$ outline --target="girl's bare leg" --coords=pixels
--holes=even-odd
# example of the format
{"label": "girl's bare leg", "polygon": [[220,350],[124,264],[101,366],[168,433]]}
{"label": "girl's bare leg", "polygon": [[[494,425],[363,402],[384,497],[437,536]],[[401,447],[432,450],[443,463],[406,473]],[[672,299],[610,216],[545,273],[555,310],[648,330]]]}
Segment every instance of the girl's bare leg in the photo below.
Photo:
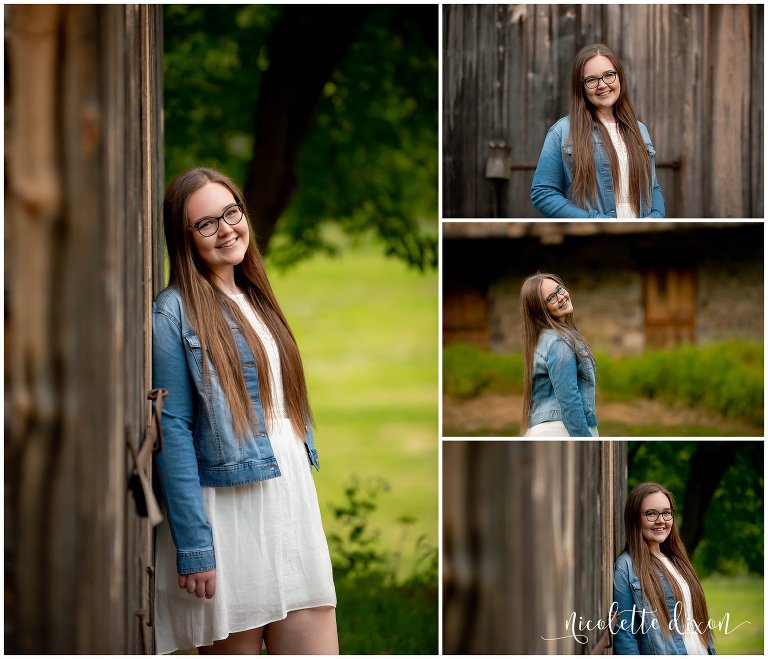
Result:
{"label": "girl's bare leg", "polygon": [[339,654],[335,607],[328,606],[290,611],[285,619],[267,625],[264,634],[264,638],[268,654],[294,654],[298,655],[315,654],[325,654],[332,655]]}
{"label": "girl's bare leg", "polygon": [[261,651],[264,634],[264,627],[260,627],[241,632],[233,633],[226,638],[218,641],[214,641],[213,645],[203,646],[198,648],[198,654],[241,654],[258,655]]}

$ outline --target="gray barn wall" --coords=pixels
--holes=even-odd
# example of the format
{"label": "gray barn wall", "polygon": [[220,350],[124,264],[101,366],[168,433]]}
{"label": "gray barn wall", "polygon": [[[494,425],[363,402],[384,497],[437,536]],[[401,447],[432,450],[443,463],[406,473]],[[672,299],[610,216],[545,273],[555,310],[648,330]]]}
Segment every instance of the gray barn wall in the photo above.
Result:
{"label": "gray barn wall", "polygon": [[[530,185],[547,129],[566,112],[571,63],[577,51],[586,44],[603,41],[622,58],[637,116],[648,126],[656,151],[658,179],[664,194],[668,217],[763,217],[763,5],[635,5],[605,4],[595,5],[444,5],[443,112],[443,217],[490,218],[540,217],[530,202]],[[485,178],[489,144],[501,141],[509,147],[509,180]]]}

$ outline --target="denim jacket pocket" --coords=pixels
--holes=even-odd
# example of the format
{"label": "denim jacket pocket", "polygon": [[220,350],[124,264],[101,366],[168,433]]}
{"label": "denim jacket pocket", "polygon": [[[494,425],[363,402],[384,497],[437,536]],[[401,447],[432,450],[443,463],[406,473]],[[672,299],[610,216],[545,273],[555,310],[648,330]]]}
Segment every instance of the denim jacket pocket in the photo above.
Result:
{"label": "denim jacket pocket", "polygon": [[198,369],[198,374],[202,376],[203,370],[203,358],[200,340],[198,335],[190,332],[183,334],[183,338],[189,350],[189,352],[193,357]]}

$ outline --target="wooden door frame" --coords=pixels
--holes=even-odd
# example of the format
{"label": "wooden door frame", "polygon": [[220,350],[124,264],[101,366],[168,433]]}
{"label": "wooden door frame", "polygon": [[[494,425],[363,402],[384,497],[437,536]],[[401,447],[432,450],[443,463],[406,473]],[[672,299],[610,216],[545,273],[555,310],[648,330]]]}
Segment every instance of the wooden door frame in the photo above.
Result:
{"label": "wooden door frame", "polygon": [[145,5],[15,5],[6,7],[6,252],[6,494],[6,651],[22,653],[111,654],[152,652],[152,630],[140,627],[136,611],[146,606],[152,541],[145,521],[137,517],[126,488],[130,464],[127,445],[137,446],[143,434],[150,384],[151,302],[162,281],[163,260],[159,228],[162,182],[162,7]]}

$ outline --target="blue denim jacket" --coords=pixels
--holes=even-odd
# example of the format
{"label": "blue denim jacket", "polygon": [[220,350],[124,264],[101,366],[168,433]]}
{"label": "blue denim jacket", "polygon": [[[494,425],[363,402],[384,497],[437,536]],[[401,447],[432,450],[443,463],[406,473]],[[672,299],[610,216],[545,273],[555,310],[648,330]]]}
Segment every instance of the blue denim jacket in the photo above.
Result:
{"label": "blue denim jacket", "polygon": [[[260,397],[255,357],[235,321],[230,320],[242,366],[244,378],[255,411],[255,424],[247,438],[239,438],[235,433],[230,409],[209,360],[210,382],[203,381],[203,358],[198,335],[189,327],[180,295],[174,287],[169,287],[159,294],[153,306],[153,387],[168,388],[162,413],[163,448],[155,456],[155,464],[164,495],[168,520],[177,552],[177,569],[179,574],[213,570],[216,566],[211,527],[205,516],[201,486],[233,486],[281,476],[268,434]],[[305,439],[309,463],[318,469],[319,463],[312,430],[308,424]]]}
{"label": "blue denim jacket", "polygon": [[588,357],[577,356],[572,347],[568,345],[556,330],[546,329],[540,333],[534,353],[532,380],[531,405],[529,415],[529,427],[548,421],[562,421],[571,437],[592,437],[590,426],[597,426],[597,419],[595,413],[595,394],[596,380],[594,367]]}
{"label": "blue denim jacket", "polygon": [[[569,117],[563,117],[549,129],[542,150],[532,183],[531,197],[534,207],[546,217],[569,218],[601,218],[616,219],[616,208],[609,156],[602,143],[602,138],[595,124],[593,128],[594,156],[597,169],[598,199],[596,208],[583,209],[575,205],[568,197],[573,177],[572,156],[572,145],[567,143],[569,131]],[[653,180],[651,206],[648,206],[648,200],[641,196],[640,217],[665,218],[665,211],[663,197],[656,177],[655,162],[655,152],[647,128],[642,122],[638,122],[641,134],[650,155]]]}
{"label": "blue denim jacket", "polygon": [[[643,600],[641,585],[628,552],[624,552],[616,560],[614,570],[614,599],[619,614],[616,624],[614,639],[614,654],[628,655],[648,654],[657,655],[687,654],[682,635],[673,624],[670,637],[663,636],[661,630],[653,627],[662,624],[652,622],[658,619]],[[672,589],[663,574],[659,573],[661,584],[666,597],[670,618],[674,618],[675,598]],[[714,647],[710,641],[708,649],[710,655],[716,654]]]}

